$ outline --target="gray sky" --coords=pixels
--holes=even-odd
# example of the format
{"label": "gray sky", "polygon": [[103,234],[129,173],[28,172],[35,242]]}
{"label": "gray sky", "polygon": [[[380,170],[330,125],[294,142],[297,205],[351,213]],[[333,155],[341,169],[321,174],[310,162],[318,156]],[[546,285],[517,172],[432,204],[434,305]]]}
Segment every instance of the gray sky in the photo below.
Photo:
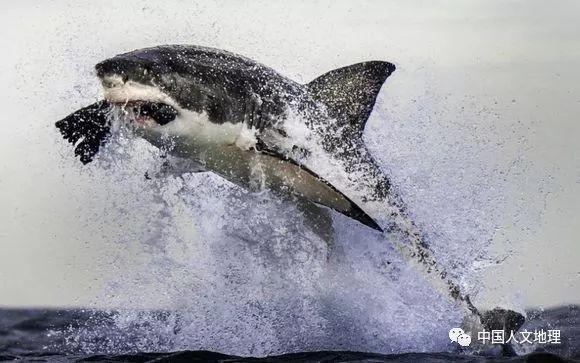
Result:
{"label": "gray sky", "polygon": [[[398,64],[397,76],[389,84],[388,97],[403,108],[426,91],[438,96],[441,109],[453,110],[467,97],[482,108],[494,109],[501,131],[522,123],[526,142],[525,156],[533,165],[523,179],[549,181],[546,191],[525,184],[520,190],[524,201],[530,200],[530,208],[541,209],[532,232],[521,236],[521,224],[494,239],[494,250],[503,251],[506,237],[518,240],[516,256],[488,272],[485,292],[477,297],[480,305],[515,300],[526,306],[580,303],[580,226],[577,222],[580,210],[580,152],[578,144],[580,105],[580,4],[576,1],[543,2],[539,1],[335,1],[291,2],[283,1],[158,2],[132,1],[31,1],[3,2],[0,6],[1,50],[2,118],[0,137],[0,257],[0,306],[81,305],[92,303],[111,276],[101,269],[111,246],[107,233],[94,226],[86,215],[99,215],[111,199],[86,193],[97,171],[83,172],[58,140],[52,124],[63,115],[98,98],[99,87],[92,73],[95,62],[128,50],[165,43],[199,44],[227,49],[255,59],[302,83],[334,68],[369,59],[384,59]],[[429,89],[422,87],[428,77]]]}

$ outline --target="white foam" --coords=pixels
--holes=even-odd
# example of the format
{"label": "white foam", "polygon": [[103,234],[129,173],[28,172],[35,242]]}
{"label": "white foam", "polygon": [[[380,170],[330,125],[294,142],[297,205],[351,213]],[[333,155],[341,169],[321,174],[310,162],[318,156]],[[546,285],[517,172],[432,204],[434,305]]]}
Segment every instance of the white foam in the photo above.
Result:
{"label": "white foam", "polygon": [[[233,354],[254,356],[310,350],[348,350],[385,352],[440,351],[447,349],[449,328],[460,324],[462,316],[447,297],[440,296],[411,268],[406,265],[384,237],[346,217],[334,213],[335,241],[330,248],[307,228],[303,215],[292,202],[283,201],[267,192],[251,194],[211,173],[188,174],[181,178],[172,177],[147,180],[142,175],[161,164],[157,150],[145,142],[121,135],[121,144],[116,141],[106,146],[98,162],[110,159],[108,180],[100,180],[117,191],[100,218],[105,224],[118,225],[109,239],[118,249],[112,264],[104,267],[118,271],[104,299],[109,305],[126,308],[116,317],[116,337],[99,340],[100,350],[123,351],[145,348],[150,350],[207,349]],[[426,136],[427,111],[413,110],[419,119],[398,124],[369,121],[368,143],[403,197],[414,220],[420,225],[440,263],[469,292],[477,294],[483,261],[493,261],[487,253],[490,240],[505,216],[496,213],[509,196],[501,171],[512,165],[496,157],[495,152],[468,140],[472,130],[450,128],[444,119],[434,122]],[[340,170],[330,157],[315,150],[310,160],[321,174],[331,177],[351,195],[360,196],[366,192]],[[287,133],[307,146],[317,143],[298,119]],[[95,333],[76,329],[72,345],[90,350]],[[373,117],[390,120],[396,116],[379,106]],[[163,317],[138,310],[153,307],[169,310]],[[436,99],[423,101],[424,108],[435,107]],[[366,204],[380,214],[381,205]]]}

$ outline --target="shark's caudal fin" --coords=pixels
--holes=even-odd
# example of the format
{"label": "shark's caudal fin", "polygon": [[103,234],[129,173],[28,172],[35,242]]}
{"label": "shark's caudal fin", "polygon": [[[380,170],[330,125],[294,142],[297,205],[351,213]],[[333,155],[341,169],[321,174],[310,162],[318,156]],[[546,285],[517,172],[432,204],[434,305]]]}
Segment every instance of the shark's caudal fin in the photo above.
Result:
{"label": "shark's caudal fin", "polygon": [[395,66],[391,63],[380,61],[368,61],[333,70],[320,76],[306,85],[315,100],[325,105],[330,115],[344,125],[351,127],[352,131],[361,134],[372,111],[378,94],[387,77],[395,70]]}

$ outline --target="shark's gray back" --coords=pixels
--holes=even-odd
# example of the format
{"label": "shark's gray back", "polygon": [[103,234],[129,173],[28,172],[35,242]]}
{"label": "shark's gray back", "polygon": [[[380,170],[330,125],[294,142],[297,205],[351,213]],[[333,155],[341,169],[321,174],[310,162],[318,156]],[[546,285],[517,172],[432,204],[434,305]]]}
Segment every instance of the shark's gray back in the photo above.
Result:
{"label": "shark's gray back", "polygon": [[[362,137],[366,122],[373,109],[376,98],[385,80],[396,69],[391,63],[380,61],[364,62],[333,70],[306,84],[300,84],[280,74],[273,69],[248,58],[223,50],[190,45],[166,45],[132,51],[119,55],[100,63],[96,67],[98,75],[102,77],[108,74],[121,74],[140,83],[154,85],[172,97],[183,107],[196,112],[206,112],[211,122],[221,124],[226,122],[243,123],[261,133],[259,147],[282,155],[288,151],[277,149],[276,143],[268,140],[286,137],[284,119],[289,109],[298,112],[308,125],[321,134],[326,151],[344,161],[347,168],[369,176],[368,180],[375,192],[374,197],[382,198],[387,196],[389,189],[388,179],[382,174],[365,147]],[[294,159],[296,155],[285,155]]]}
{"label": "shark's gray back", "polygon": [[127,77],[146,84],[154,83],[178,102],[182,107],[198,112],[206,111],[212,123],[230,123],[249,122],[261,126],[281,115],[288,104],[303,99],[307,92],[306,87],[295,82],[268,67],[246,57],[222,50],[190,45],[167,45],[137,50],[119,55],[100,63],[96,67],[99,77],[109,73],[126,73]]}

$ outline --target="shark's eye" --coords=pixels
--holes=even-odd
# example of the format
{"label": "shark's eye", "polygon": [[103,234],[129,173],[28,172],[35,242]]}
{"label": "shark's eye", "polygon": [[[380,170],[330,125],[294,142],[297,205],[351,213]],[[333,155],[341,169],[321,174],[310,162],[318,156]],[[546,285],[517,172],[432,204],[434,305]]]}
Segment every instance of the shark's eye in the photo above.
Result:
{"label": "shark's eye", "polygon": [[164,125],[172,121],[176,118],[177,114],[177,110],[167,104],[159,103],[148,102],[143,104],[139,108],[139,114],[142,116],[147,116],[153,119],[156,123],[160,125]]}

